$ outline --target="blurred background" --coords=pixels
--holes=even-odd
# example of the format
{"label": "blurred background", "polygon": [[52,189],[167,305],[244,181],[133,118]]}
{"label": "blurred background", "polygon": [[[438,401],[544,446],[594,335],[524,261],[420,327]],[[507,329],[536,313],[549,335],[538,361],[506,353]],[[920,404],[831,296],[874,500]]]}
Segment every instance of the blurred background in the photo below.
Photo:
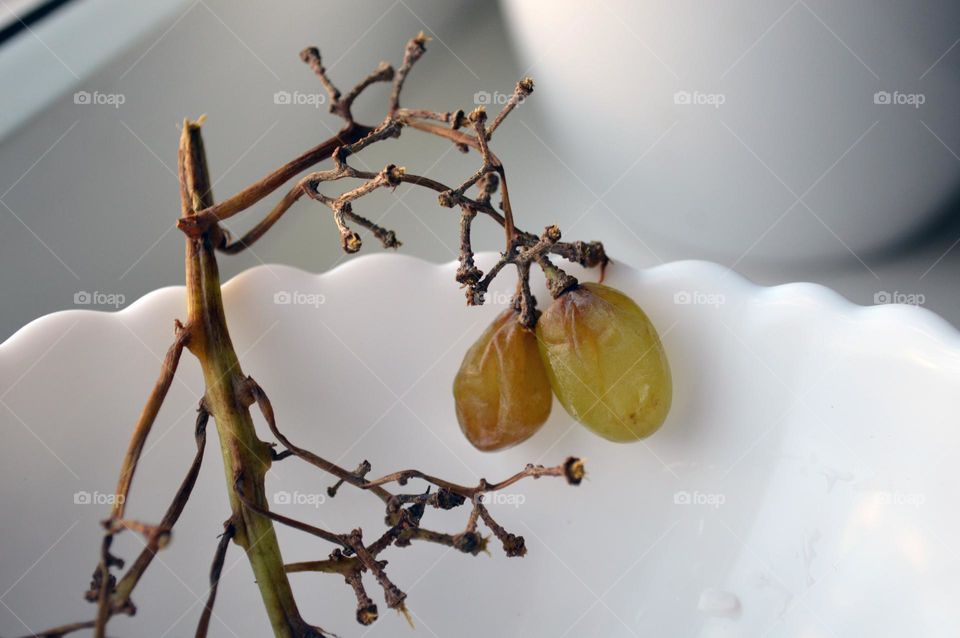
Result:
{"label": "blurred background", "polygon": [[[316,44],[334,81],[345,90],[384,59],[398,65],[405,41],[421,30],[434,39],[406,85],[404,105],[448,111],[483,104],[494,112],[525,74],[537,80],[536,92],[513,113],[493,142],[507,166],[519,225],[533,232],[555,222],[569,239],[601,239],[615,261],[645,268],[676,259],[713,259],[764,285],[804,280],[825,284],[860,304],[900,302],[924,305],[959,325],[960,205],[960,7],[947,0],[900,1],[760,0],[717,3],[605,0],[471,2],[414,0],[241,3],[222,0],[0,0],[0,240],[1,340],[38,316],[64,308],[122,308],[154,288],[182,283],[183,273],[175,151],[182,118],[209,115],[204,131],[216,198],[225,198],[336,131],[317,78],[297,58],[302,47]],[[250,252],[220,260],[225,277],[262,263],[282,262],[315,272],[344,262],[329,212],[303,200]],[[434,194],[402,188],[364,198],[357,211],[396,231],[406,252],[438,263],[456,259],[458,215],[437,206]],[[458,182],[476,168],[476,158],[408,130],[400,140],[377,145],[357,159],[374,170],[394,162],[448,183]],[[376,85],[356,104],[357,119],[373,124],[383,118],[387,89]],[[480,219],[474,244],[480,251],[501,249],[501,229]],[[263,215],[276,196],[226,223],[237,235]],[[361,254],[381,249],[368,239]]]}

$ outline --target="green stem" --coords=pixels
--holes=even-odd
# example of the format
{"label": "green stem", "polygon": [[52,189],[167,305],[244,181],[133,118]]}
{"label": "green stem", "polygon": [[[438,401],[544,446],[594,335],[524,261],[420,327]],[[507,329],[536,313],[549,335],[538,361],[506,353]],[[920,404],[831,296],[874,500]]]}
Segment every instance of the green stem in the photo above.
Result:
{"label": "green stem", "polygon": [[[242,389],[245,379],[229,335],[221,297],[220,280],[213,242],[205,232],[200,238],[186,240],[186,277],[189,323],[191,334],[188,347],[201,363],[206,387],[204,402],[217,426],[235,531],[234,542],[245,550],[263,599],[275,636],[289,638],[319,635],[300,616],[284,568],[284,564],[272,521],[246,508],[235,493],[240,488],[245,497],[263,509],[269,509],[263,480],[272,462],[271,447],[258,438]],[[185,121],[180,142],[179,157],[182,208],[184,217],[214,205],[199,123]]]}

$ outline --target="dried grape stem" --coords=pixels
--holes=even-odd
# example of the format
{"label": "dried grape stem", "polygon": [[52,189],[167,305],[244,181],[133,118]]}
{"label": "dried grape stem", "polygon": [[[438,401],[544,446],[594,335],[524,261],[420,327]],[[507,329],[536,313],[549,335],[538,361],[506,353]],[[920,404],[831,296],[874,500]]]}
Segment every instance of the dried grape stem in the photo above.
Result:
{"label": "dried grape stem", "polygon": [[[251,416],[241,391],[245,380],[228,331],[221,297],[219,273],[212,239],[209,233],[203,233],[198,237],[186,237],[188,316],[193,333],[188,347],[200,361],[206,386],[205,405],[214,419],[219,433],[229,496],[233,513],[231,521],[235,529],[234,541],[245,550],[257,581],[275,636],[289,638],[323,635],[322,631],[307,624],[301,617],[283,568],[283,562],[275,531],[270,520],[251,510],[243,500],[268,510],[264,479],[272,461],[272,448],[257,437]],[[209,177],[200,129],[197,123],[185,121],[180,141],[179,168],[183,216],[189,218],[198,210],[213,206]]]}
{"label": "dried grape stem", "polygon": [[[405,547],[415,540],[441,544],[472,555],[486,550],[487,540],[477,530],[480,520],[500,539],[508,556],[525,553],[523,538],[507,532],[484,507],[481,497],[528,477],[563,476],[573,485],[583,478],[583,462],[572,457],[558,467],[530,466],[501,482],[463,486],[413,469],[367,481],[370,465],[365,461],[352,472],[292,443],[279,431],[270,399],[255,381],[243,374],[227,328],[215,251],[239,253],[263,236],[304,194],[330,207],[345,250],[352,252],[360,248],[360,238],[347,223],[366,228],[387,248],[401,245],[394,233],[352,210],[355,201],[379,189],[409,184],[435,190],[442,207],[460,207],[460,267],[456,278],[467,287],[467,299],[479,304],[493,279],[508,263],[516,266],[520,275],[516,302],[524,322],[531,326],[537,313],[528,282],[531,264],[537,263],[553,282],[575,281],[549,262],[550,253],[589,267],[608,263],[599,242],[561,242],[559,230],[551,226],[540,236],[516,229],[503,165],[487,144],[509,113],[534,90],[528,77],[517,84],[512,97],[488,127],[486,110],[442,112],[399,107],[400,93],[412,67],[425,51],[428,39],[422,33],[408,42],[398,70],[382,63],[343,96],[329,77],[316,48],[306,49],[300,56],[315,72],[331,99],[330,111],[346,120],[340,132],[219,204],[214,204],[199,122],[184,121],[178,156],[182,216],[177,222],[186,237],[187,324],[176,323],[176,339],[164,358],[159,378],[136,424],[118,479],[117,501],[104,525],[106,531],[88,599],[98,602],[97,619],[53,628],[35,635],[52,637],[90,628],[101,638],[112,615],[136,612],[130,596],[157,552],[166,543],[194,487],[201,466],[209,417],[213,417],[217,426],[232,512],[217,546],[210,572],[210,591],[195,634],[200,638],[207,634],[227,550],[231,541],[245,549],[275,636],[315,638],[327,634],[303,620],[292,595],[287,573],[310,571],[340,573],[357,597],[357,621],[367,625],[377,618],[376,606],[363,588],[362,575],[369,572],[381,584],[388,606],[404,612],[406,595],[390,580],[378,555],[391,546]],[[195,428],[197,451],[188,473],[158,525],[125,518],[125,505],[147,436],[167,394],[184,348],[199,359],[206,384]],[[385,504],[387,530],[367,546],[360,528],[341,535],[270,511],[263,480],[273,461],[295,456],[338,478],[329,496],[345,483],[374,494]],[[375,143],[399,136],[405,126],[446,139],[465,152],[472,148],[481,156],[481,166],[455,189],[392,164],[377,173],[351,168],[347,159]],[[274,521],[310,533],[336,545],[328,560],[284,564],[274,528]],[[473,219],[482,212],[504,228],[507,244],[499,262],[485,275],[475,266],[470,237]],[[262,220],[235,241],[219,223],[256,204],[299,174],[328,158],[335,167],[301,177]],[[392,80],[387,117],[375,128],[355,122],[351,111],[354,101],[371,85]],[[426,508],[452,509],[469,501],[473,504],[463,531],[454,535],[420,527]],[[124,563],[110,552],[113,536],[126,529],[145,536],[145,548],[118,582],[110,570]],[[249,408],[256,402],[271,431],[285,449],[279,452],[257,437]],[[319,192],[319,184],[349,178],[364,182],[334,197]],[[430,485],[424,493],[394,494],[383,486],[389,483],[405,484],[419,478]],[[499,209],[490,204],[495,191],[502,193]],[[479,192],[473,199],[466,192],[475,186]],[[470,124],[473,134],[460,130]]]}
{"label": "dried grape stem", "polygon": [[[488,142],[510,113],[533,92],[534,84],[529,77],[518,82],[512,95],[488,127],[486,110],[479,106],[466,117],[462,110],[447,112],[400,108],[399,95],[406,78],[414,63],[423,55],[428,39],[421,33],[407,43],[403,62],[396,72],[384,62],[343,97],[327,74],[317,48],[306,48],[300,56],[315,72],[330,97],[332,112],[344,118],[348,126],[337,136],[345,142],[333,148],[330,157],[336,167],[332,170],[315,172],[300,180],[265,217],[239,240],[231,241],[217,223],[243,210],[245,201],[255,201],[249,192],[242,203],[200,210],[193,220],[181,219],[180,226],[187,234],[194,237],[212,228],[217,248],[232,254],[244,250],[259,238],[305,193],[330,208],[339,231],[343,249],[349,253],[358,251],[362,244],[361,236],[348,226],[351,222],[367,229],[388,249],[401,245],[395,234],[355,212],[351,203],[381,187],[394,187],[401,183],[423,186],[438,191],[441,207],[461,207],[460,261],[456,280],[465,286],[468,304],[481,304],[489,285],[507,263],[516,265],[522,293],[520,321],[529,327],[536,320],[535,301],[529,291],[529,268],[534,262],[542,268],[549,263],[548,254],[555,254],[587,267],[607,265],[608,260],[599,242],[560,242],[558,237],[541,251],[538,236],[516,229],[504,165],[490,149]],[[399,136],[405,126],[448,139],[463,151],[472,148],[481,155],[481,166],[455,189],[423,176],[412,175],[392,164],[377,174],[352,169],[346,162],[348,157],[379,141]],[[504,227],[506,243],[502,261],[486,276],[475,266],[470,238],[473,218],[482,211]],[[393,84],[386,118],[376,127],[357,125],[349,108],[358,95],[374,82],[392,80]],[[319,192],[318,184],[345,178],[362,179],[366,182],[333,198]],[[282,184],[270,176],[260,183],[255,194],[259,195]],[[490,194],[499,187],[501,194],[500,212],[490,205]],[[520,259],[519,248],[537,248],[536,258]],[[345,132],[353,132],[356,126],[365,129],[365,134],[348,140]],[[478,184],[481,192],[475,199],[468,198],[466,191]],[[466,124],[472,125],[474,135],[458,130]]]}
{"label": "dried grape stem", "polygon": [[172,383],[182,352],[190,337],[190,330],[178,321],[175,324],[175,340],[168,350],[161,364],[161,373],[141,413],[128,445],[128,449],[123,461],[116,491],[116,497],[111,516],[112,520],[123,518],[126,503],[132,481],[143,447],[162,404]]}
{"label": "dried grape stem", "polygon": [[582,465],[577,469],[572,469],[571,465],[581,463],[578,459],[570,458],[563,465],[548,467],[541,465],[528,464],[523,470],[502,481],[492,484],[482,480],[475,486],[464,486],[427,474],[415,469],[409,469],[393,473],[374,480],[365,482],[361,487],[368,489],[395,482],[401,485],[414,478],[420,479],[470,500],[479,495],[504,489],[525,478],[531,478],[535,479],[546,476],[555,477],[564,477],[572,484],[578,484],[582,478]]}
{"label": "dried grape stem", "polygon": [[[252,378],[248,377],[245,382],[245,390],[257,404],[273,435],[279,440],[281,444],[296,456],[347,483],[361,487],[366,485],[365,479],[309,451],[295,445],[284,435],[279,431],[271,402],[263,390]],[[386,503],[393,496],[390,492],[378,486],[372,486],[369,490]]]}
{"label": "dried grape stem", "polygon": [[235,534],[235,529],[231,521],[226,522],[224,532],[220,537],[211,567],[209,593],[194,638],[206,638],[219,585],[220,578],[228,547]]}
{"label": "dried grape stem", "polygon": [[[158,527],[169,535],[188,501],[199,474],[202,463],[206,440],[206,428],[209,418],[209,413],[201,403],[198,412],[195,428],[195,438],[197,450],[192,463],[173,501],[164,515]],[[112,596],[111,604],[115,610],[127,605],[130,596],[143,574],[152,561],[159,547],[155,541],[147,545],[117,584]]]}
{"label": "dried grape stem", "polygon": [[258,181],[218,204],[212,204],[191,217],[178,219],[178,226],[187,233],[193,228],[203,228],[218,220],[223,220],[247,209],[272,193],[295,176],[322,161],[328,159],[335,148],[358,140],[367,135],[372,129],[359,124],[352,124],[344,127],[334,136],[305,152],[298,157],[285,164]]}

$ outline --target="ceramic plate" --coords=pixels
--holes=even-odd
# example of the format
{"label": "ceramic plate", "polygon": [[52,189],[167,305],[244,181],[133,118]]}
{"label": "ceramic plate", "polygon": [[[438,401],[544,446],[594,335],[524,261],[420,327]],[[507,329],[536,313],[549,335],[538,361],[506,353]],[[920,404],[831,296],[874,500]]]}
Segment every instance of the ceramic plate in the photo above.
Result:
{"label": "ceramic plate", "polygon": [[[573,454],[588,459],[589,480],[576,489],[556,479],[522,483],[490,507],[503,526],[526,537],[529,553],[525,559],[466,555],[428,544],[385,553],[393,579],[405,591],[420,636],[746,636],[957,635],[959,510],[956,506],[960,336],[931,312],[907,306],[857,307],[825,288],[807,284],[759,288],[718,265],[686,261],[641,271],[613,265],[607,280],[640,302],[661,333],[672,367],[676,399],[668,421],[654,437],[632,445],[608,444],[572,422],[558,405],[540,433],[517,448],[493,456],[475,451],[462,438],[455,419],[450,385],[464,351],[509,299],[509,276],[483,308],[467,308],[453,279],[455,264],[433,265],[404,256],[374,254],[318,276],[282,266],[257,267],[228,282],[223,294],[243,370],[258,380],[273,400],[281,428],[295,442],[350,467],[367,458],[377,474],[414,466],[464,483],[504,477],[530,462],[554,464]],[[127,438],[173,335],[173,318],[185,316],[182,287],[150,293],[121,312],[66,311],[36,320],[0,346],[0,419],[4,444],[0,449],[0,635],[11,636],[93,616],[82,597],[97,557],[99,532]],[[191,636],[203,605],[210,561],[228,509],[216,437],[211,435],[199,483],[172,540],[136,591],[137,617],[114,619],[110,631],[116,635]],[[157,521],[192,459],[194,411],[202,389],[198,365],[186,354],[138,471],[127,513],[142,520]],[[334,500],[324,496],[331,479],[293,458],[277,464],[268,482],[276,510],[334,530],[382,530],[382,509],[372,496],[344,489]],[[411,635],[403,619],[387,611],[369,631],[355,623],[353,595],[340,578],[296,573],[290,576],[307,619],[343,636]],[[234,547],[228,555],[211,635],[265,636],[268,625],[245,557]],[[331,547],[291,529],[279,529],[287,561],[325,558]],[[467,511],[429,512],[425,523],[449,531],[461,530]],[[140,542],[130,534],[117,542],[118,554],[131,559]]]}

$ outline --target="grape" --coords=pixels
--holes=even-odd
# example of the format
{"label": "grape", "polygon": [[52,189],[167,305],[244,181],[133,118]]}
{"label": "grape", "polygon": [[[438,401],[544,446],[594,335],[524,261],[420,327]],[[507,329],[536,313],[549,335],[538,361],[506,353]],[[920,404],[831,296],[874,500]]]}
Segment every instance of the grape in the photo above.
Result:
{"label": "grape", "polygon": [[532,436],[549,417],[552,403],[552,392],[549,380],[538,350],[536,337],[533,331],[523,326],[517,321],[518,313],[512,308],[497,317],[465,355],[453,385],[457,417],[462,431],[471,444],[483,451],[494,451],[513,446]]}
{"label": "grape", "polygon": [[634,441],[649,436],[663,424],[671,405],[672,385],[668,362],[655,328],[642,310],[628,297],[611,287],[586,282],[560,295],[539,319],[536,330],[540,349],[554,391],[567,412],[575,419],[600,436],[618,442]]}

